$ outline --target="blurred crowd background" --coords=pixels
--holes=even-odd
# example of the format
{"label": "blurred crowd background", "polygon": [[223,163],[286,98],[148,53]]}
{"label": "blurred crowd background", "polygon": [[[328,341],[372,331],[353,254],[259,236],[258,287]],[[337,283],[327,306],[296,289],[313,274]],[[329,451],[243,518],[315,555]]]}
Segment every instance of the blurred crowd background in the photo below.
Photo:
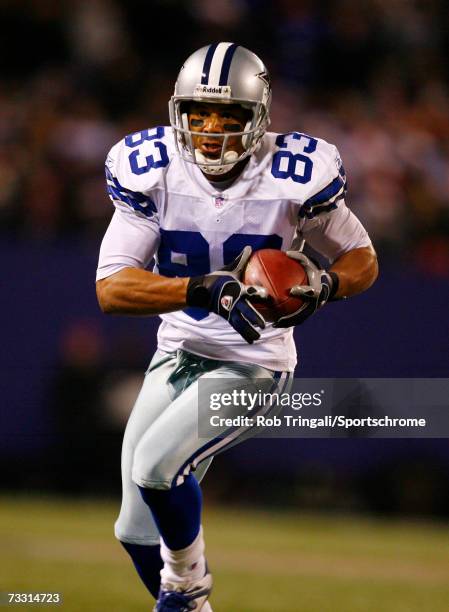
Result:
{"label": "blurred crowd background", "polygon": [[449,267],[449,102],[448,79],[449,53],[447,4],[442,0],[376,0],[329,2],[306,0],[218,0],[166,1],[68,0],[56,4],[47,0],[4,0],[1,5],[2,35],[0,45],[2,64],[0,109],[1,175],[0,213],[3,228],[27,238],[51,239],[69,234],[91,239],[100,239],[111,210],[105,205],[103,180],[99,170],[110,145],[131,131],[167,122],[167,105],[180,64],[193,50],[214,40],[235,40],[260,54],[273,74],[273,131],[305,130],[338,144],[350,178],[350,203],[373,235],[379,251],[392,257],[426,257],[433,274],[446,274]]}
{"label": "blurred crowd background", "polygon": [[[311,324],[299,332],[305,374],[317,376],[447,376],[447,303],[449,279],[449,17],[445,0],[273,0],[64,0],[3,0],[0,5],[0,61],[0,228],[5,279],[2,309],[4,332],[2,422],[0,456],[5,459],[0,484],[15,487],[86,492],[117,492],[121,431],[152,350],[157,320],[105,322],[95,303],[93,283],[98,246],[112,213],[104,188],[103,165],[107,150],[125,134],[167,122],[167,105],[180,66],[192,51],[215,40],[233,40],[261,55],[273,75],[272,129],[277,132],[300,130],[326,139],[338,145],[349,180],[348,203],[369,230],[380,256],[383,276],[374,290],[343,311],[338,304],[335,319],[322,317],[318,331],[333,348],[324,359]],[[278,499],[285,503],[300,496],[301,504],[334,507],[361,508],[449,513],[448,493],[443,493],[449,462],[441,441],[411,444],[369,445],[341,440],[318,444],[284,445]],[[248,487],[264,459],[270,467],[280,451],[273,441],[267,456],[255,442],[229,456],[228,465],[237,465],[244,453],[249,478],[239,488],[252,499],[262,487]],[[232,479],[223,459],[216,462],[222,488],[211,485],[211,495],[230,495]],[[388,479],[391,499],[384,493]]]}

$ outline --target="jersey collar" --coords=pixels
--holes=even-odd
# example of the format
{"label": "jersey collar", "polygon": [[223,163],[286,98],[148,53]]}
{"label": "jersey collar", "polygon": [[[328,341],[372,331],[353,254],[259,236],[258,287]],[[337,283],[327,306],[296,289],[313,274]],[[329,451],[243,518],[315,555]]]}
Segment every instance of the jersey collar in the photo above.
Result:
{"label": "jersey collar", "polygon": [[267,144],[264,139],[258,150],[252,154],[250,160],[241,173],[232,184],[229,188],[222,190],[217,189],[205,176],[197,165],[183,160],[179,157],[182,166],[188,178],[203,195],[214,197],[221,196],[228,200],[242,199],[246,196],[270,161],[271,157],[271,153]]}

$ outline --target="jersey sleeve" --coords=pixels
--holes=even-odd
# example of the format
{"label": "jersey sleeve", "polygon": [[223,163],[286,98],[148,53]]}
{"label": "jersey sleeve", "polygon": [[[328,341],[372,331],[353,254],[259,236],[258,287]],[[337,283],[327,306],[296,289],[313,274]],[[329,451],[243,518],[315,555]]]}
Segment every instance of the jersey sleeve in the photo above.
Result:
{"label": "jersey sleeve", "polygon": [[311,247],[326,257],[331,263],[343,254],[351,250],[372,245],[371,241],[367,232],[355,214],[348,208],[342,199],[336,208],[318,215],[305,221],[300,230],[301,235]]}
{"label": "jersey sleeve", "polygon": [[310,184],[312,188],[304,200],[299,210],[299,219],[312,219],[321,214],[329,212],[336,209],[340,201],[344,199],[347,189],[347,184],[346,175],[339,152],[335,146],[321,140],[322,141],[318,141],[318,146],[314,155],[315,161],[316,174]]}
{"label": "jersey sleeve", "polygon": [[149,264],[157,249],[160,237],[159,224],[159,216],[157,204],[157,182],[160,178],[160,173],[156,172],[133,176],[132,169],[129,163],[129,147],[124,139],[112,147],[107,157],[105,168],[107,192],[115,208],[114,214],[101,244],[96,280],[105,278],[127,267],[145,268]]}
{"label": "jersey sleeve", "polygon": [[149,219],[153,218],[157,220],[157,208],[155,198],[155,186],[154,181],[148,176],[141,177],[133,175],[128,157],[129,157],[125,138],[111,148],[106,159],[105,168],[107,194],[115,207],[133,213],[137,216]]}
{"label": "jersey sleeve", "polygon": [[312,191],[303,202],[299,210],[299,232],[311,247],[323,255],[332,262],[345,253],[356,248],[366,247],[372,244],[367,232],[357,217],[345,204],[345,197],[347,190],[346,174],[338,151],[336,147],[321,140],[317,149],[317,161],[318,175],[313,182]]}
{"label": "jersey sleeve", "polygon": [[291,201],[298,219],[299,224],[336,209],[339,203],[344,199],[347,188],[345,171],[337,148],[332,144],[322,139],[298,132],[292,132],[278,135],[271,133],[267,139],[267,147],[271,155],[271,165],[267,174],[270,178],[268,188],[274,197],[287,198]]}
{"label": "jersey sleeve", "polygon": [[160,237],[157,225],[150,219],[135,215],[129,211],[117,208],[114,213],[101,245],[96,277],[97,281],[112,275],[124,268],[132,267],[137,268],[146,268],[151,261],[158,247]]}

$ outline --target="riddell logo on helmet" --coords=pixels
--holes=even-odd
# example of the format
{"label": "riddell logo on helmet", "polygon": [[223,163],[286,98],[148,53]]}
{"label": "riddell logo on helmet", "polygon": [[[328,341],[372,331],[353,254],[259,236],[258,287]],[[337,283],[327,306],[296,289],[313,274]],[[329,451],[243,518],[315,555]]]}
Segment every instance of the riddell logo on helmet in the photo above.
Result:
{"label": "riddell logo on helmet", "polygon": [[194,94],[196,96],[204,96],[204,95],[216,97],[231,97],[231,86],[212,86],[199,84],[195,87]]}

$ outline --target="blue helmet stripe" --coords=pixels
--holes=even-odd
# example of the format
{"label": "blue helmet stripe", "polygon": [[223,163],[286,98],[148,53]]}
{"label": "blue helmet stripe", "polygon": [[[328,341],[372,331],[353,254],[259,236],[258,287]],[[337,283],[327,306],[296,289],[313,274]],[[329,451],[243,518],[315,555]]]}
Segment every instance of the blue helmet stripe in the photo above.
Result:
{"label": "blue helmet stripe", "polygon": [[223,86],[227,85],[229,74],[231,64],[233,56],[238,46],[237,44],[232,44],[226,51],[223,61],[220,76],[219,82],[219,86]]}
{"label": "blue helmet stripe", "polygon": [[215,43],[210,45],[206,55],[203,67],[202,73],[201,84],[207,85],[209,80],[209,74],[212,61],[215,51],[219,43]]}

